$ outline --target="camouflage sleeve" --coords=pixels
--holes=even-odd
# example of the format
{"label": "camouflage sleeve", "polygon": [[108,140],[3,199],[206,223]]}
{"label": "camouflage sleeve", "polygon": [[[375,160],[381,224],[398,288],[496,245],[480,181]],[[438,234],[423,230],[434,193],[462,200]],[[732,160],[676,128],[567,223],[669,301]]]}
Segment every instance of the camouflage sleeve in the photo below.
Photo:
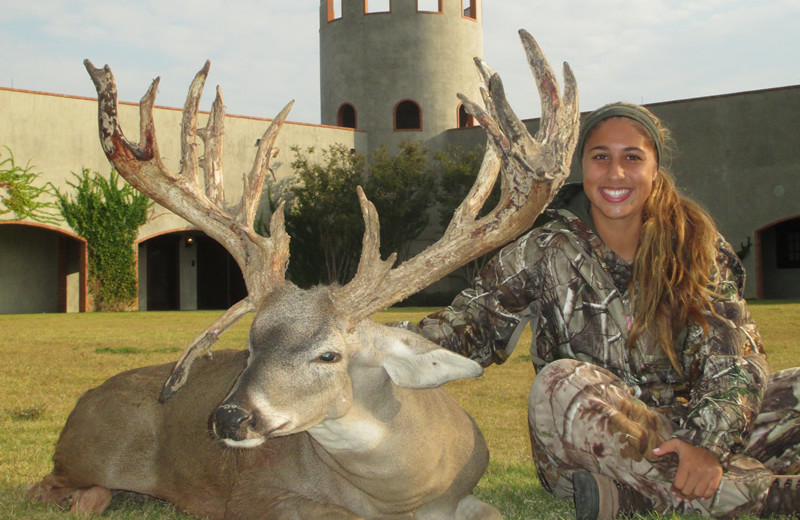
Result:
{"label": "camouflage sleeve", "polygon": [[529,270],[536,263],[538,248],[526,246],[530,235],[527,235],[500,251],[480,273],[473,286],[461,292],[449,306],[429,315],[411,328],[443,347],[471,358],[484,366],[503,363],[513,350],[521,332],[529,320],[528,307],[532,300]]}
{"label": "camouflage sleeve", "polygon": [[687,339],[685,352],[693,353],[685,357],[685,368],[691,391],[688,414],[674,435],[690,443],[711,450],[725,464],[732,453],[741,453],[747,444],[767,386],[769,374],[766,358],[758,329],[749,312],[743,297],[745,276],[743,266],[728,244],[720,239],[718,262],[720,268],[717,289],[719,295],[712,303],[716,316],[708,315],[708,329],[705,335],[699,326],[692,327]]}

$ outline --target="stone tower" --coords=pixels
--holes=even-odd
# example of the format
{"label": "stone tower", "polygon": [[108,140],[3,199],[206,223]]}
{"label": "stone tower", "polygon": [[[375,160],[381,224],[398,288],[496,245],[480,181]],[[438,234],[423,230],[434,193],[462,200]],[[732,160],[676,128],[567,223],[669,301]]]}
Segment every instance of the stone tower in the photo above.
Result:
{"label": "stone tower", "polygon": [[402,140],[428,141],[448,129],[472,125],[471,118],[466,115],[456,94],[461,93],[480,103],[479,80],[472,58],[483,55],[481,0],[320,0],[321,123],[330,125],[352,127],[367,131],[370,150],[382,143],[393,149]]}

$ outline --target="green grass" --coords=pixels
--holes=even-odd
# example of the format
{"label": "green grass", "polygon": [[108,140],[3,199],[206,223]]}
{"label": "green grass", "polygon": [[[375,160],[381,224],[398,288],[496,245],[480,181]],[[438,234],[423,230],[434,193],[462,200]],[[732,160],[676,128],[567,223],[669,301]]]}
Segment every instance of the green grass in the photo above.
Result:
{"label": "green grass", "polygon": [[[25,488],[50,471],[53,448],[67,415],[82,392],[121,371],[140,366],[174,361],[185,344],[217,316],[218,312],[149,312],[151,313],[0,315],[0,478],[0,518],[16,520],[67,519],[73,515],[23,500]],[[499,508],[507,519],[573,519],[574,512],[569,501],[555,499],[540,487],[531,460],[526,422],[527,396],[533,373],[528,352],[530,336],[527,332],[513,356],[502,366],[489,368],[481,379],[453,382],[446,387],[477,420],[489,444],[492,457],[489,469],[475,493]],[[760,326],[773,370],[796,365],[800,349],[800,303],[758,302],[749,306]],[[128,520],[138,519],[188,519],[168,504],[130,494],[116,496],[104,518]],[[242,348],[246,341],[249,322],[246,318],[222,336],[214,348]],[[429,309],[397,308],[376,315],[376,321],[418,320]]]}

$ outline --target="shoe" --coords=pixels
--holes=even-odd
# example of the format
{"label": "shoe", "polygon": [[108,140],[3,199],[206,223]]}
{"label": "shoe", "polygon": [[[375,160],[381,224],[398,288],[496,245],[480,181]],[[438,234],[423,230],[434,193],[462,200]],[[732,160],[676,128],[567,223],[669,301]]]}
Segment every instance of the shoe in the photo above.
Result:
{"label": "shoe", "polygon": [[583,471],[574,472],[572,478],[574,494],[573,495],[577,520],[612,520],[620,516],[627,516],[637,513],[647,513],[653,510],[653,502],[629,486],[617,482],[607,476]]}
{"label": "shoe", "polygon": [[765,506],[760,516],[763,518],[781,515],[798,517],[800,514],[800,476],[777,476],[773,481],[768,492]]}

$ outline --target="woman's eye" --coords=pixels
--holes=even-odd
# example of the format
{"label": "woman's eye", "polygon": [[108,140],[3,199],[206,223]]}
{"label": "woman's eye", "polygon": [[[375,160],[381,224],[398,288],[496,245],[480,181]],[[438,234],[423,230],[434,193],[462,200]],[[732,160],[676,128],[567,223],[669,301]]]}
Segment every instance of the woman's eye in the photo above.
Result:
{"label": "woman's eye", "polygon": [[331,352],[327,352],[322,354],[318,358],[318,360],[327,363],[331,363],[339,361],[340,357],[339,353]]}

